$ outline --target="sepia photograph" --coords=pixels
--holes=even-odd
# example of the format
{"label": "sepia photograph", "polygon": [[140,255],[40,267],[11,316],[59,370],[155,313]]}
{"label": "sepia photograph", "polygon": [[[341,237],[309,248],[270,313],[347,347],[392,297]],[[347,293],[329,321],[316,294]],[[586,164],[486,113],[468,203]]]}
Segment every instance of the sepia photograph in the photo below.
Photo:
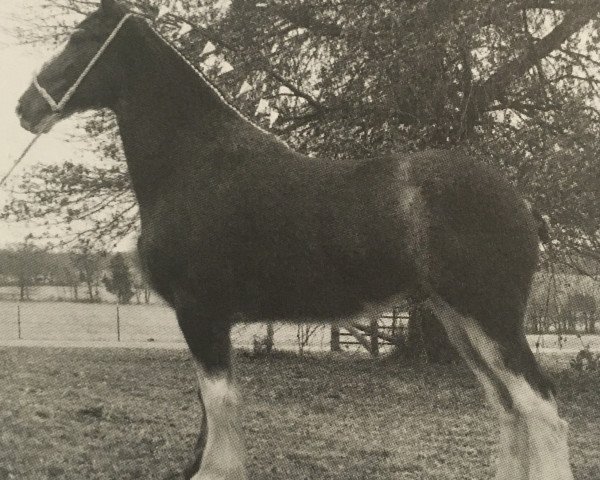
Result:
{"label": "sepia photograph", "polygon": [[600,480],[600,0],[1,0],[0,11],[0,480]]}

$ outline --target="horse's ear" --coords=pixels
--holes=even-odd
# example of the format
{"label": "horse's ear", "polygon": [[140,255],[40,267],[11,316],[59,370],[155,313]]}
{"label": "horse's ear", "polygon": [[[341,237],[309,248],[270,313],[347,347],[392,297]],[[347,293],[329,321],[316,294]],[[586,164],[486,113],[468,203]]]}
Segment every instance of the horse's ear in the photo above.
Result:
{"label": "horse's ear", "polygon": [[115,0],[101,0],[101,5],[102,9],[106,14],[114,16],[122,16],[126,13],[126,9],[118,2]]}

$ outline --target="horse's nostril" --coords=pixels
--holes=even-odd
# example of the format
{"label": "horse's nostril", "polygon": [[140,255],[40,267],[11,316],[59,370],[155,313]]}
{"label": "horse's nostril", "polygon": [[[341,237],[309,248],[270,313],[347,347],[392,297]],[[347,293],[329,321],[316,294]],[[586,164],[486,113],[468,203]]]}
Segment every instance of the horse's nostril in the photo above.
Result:
{"label": "horse's nostril", "polygon": [[19,101],[17,105],[15,110],[17,115],[20,117],[21,117],[23,113],[23,109],[22,102]]}

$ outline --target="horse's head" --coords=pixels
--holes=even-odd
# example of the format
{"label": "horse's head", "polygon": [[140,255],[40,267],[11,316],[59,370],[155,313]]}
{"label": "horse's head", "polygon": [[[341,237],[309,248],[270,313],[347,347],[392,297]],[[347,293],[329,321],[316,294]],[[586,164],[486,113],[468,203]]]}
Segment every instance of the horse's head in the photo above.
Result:
{"label": "horse's head", "polygon": [[33,133],[47,132],[59,120],[69,116],[74,112],[94,108],[110,107],[116,99],[120,82],[125,73],[120,65],[125,64],[117,59],[119,52],[118,44],[123,41],[123,32],[119,33],[128,12],[114,0],[102,0],[100,7],[79,24],[72,34],[63,50],[43,66],[41,70],[27,90],[19,100],[17,110],[22,126]]}

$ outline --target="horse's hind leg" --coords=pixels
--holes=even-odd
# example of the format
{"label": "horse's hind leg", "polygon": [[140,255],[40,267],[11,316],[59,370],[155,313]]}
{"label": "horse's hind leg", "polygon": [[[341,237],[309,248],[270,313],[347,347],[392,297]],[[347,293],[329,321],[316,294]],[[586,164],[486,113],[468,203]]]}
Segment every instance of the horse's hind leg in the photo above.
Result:
{"label": "horse's hind leg", "polygon": [[[482,321],[459,312],[438,295],[432,295],[428,301],[430,307],[442,322],[448,333],[451,341],[469,365],[483,385],[489,400],[496,409],[500,420],[500,439],[496,480],[573,480],[569,462],[567,442],[567,424],[558,415],[553,393],[553,387],[540,370],[527,344],[521,329],[513,329],[511,333],[505,330],[496,335],[493,329],[482,327]],[[500,312],[508,315],[522,315],[521,309],[508,307]]]}
{"label": "horse's hind leg", "polygon": [[237,416],[238,396],[232,380],[230,357],[230,348],[229,327],[224,316],[211,315],[195,302],[182,300],[180,295],[176,301],[176,307],[178,322],[193,356],[199,385],[199,394],[203,409],[203,422],[196,446],[195,458],[185,473],[185,478],[191,480],[246,480],[244,461],[244,449]]}

